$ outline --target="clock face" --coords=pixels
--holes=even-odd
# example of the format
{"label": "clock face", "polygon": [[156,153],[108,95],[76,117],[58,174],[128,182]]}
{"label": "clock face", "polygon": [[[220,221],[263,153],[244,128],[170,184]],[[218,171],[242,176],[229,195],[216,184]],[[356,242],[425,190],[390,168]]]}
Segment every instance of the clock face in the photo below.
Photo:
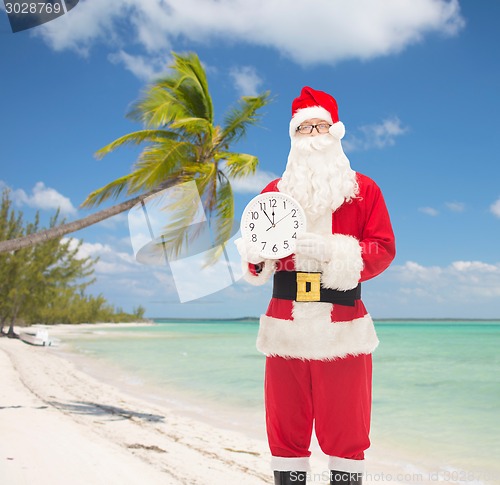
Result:
{"label": "clock face", "polygon": [[297,201],[290,196],[279,192],[267,192],[257,196],[250,201],[243,212],[241,223],[241,233],[246,242],[256,247],[263,259],[278,259],[288,256],[294,252],[297,235],[306,230],[306,218],[303,210]]}

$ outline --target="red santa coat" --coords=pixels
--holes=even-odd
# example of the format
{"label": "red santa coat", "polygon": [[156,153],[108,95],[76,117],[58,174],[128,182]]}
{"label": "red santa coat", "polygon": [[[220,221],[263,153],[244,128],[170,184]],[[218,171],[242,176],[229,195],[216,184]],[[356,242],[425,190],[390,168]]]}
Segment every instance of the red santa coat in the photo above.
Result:
{"label": "red santa coat", "polygon": [[[308,227],[308,231],[325,234],[332,251],[331,261],[323,263],[315,262],[320,267],[311,269],[311,262],[297,255],[293,255],[278,261],[266,260],[261,271],[257,273],[255,265],[249,264],[245,278],[251,283],[257,285],[264,284],[275,271],[305,271],[321,271],[321,287],[345,291],[356,287],[359,283],[375,277],[387,268],[395,256],[395,240],[386,205],[379,187],[367,176],[357,173],[359,191],[356,197],[343,204],[322,222],[323,226]],[[272,297],[265,315],[261,315],[257,347],[265,355],[318,360],[330,360],[347,356],[372,353],[378,344],[373,322],[361,299],[356,300],[354,307],[322,302],[300,302]],[[262,192],[278,191],[279,179],[270,183]],[[331,234],[326,226],[331,223]]]}

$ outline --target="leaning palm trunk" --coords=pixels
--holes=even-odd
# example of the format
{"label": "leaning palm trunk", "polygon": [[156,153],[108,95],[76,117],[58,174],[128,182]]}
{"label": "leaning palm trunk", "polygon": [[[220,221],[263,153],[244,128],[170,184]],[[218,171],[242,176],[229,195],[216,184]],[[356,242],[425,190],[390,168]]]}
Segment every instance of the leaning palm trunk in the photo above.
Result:
{"label": "leaning palm trunk", "polygon": [[176,183],[176,181],[172,180],[149,192],[97,212],[86,217],[45,230],[19,238],[4,241],[0,241],[0,253],[14,251],[39,244],[55,238],[59,238],[67,234],[72,233],[102,221],[128,210],[138,203],[150,196]]}

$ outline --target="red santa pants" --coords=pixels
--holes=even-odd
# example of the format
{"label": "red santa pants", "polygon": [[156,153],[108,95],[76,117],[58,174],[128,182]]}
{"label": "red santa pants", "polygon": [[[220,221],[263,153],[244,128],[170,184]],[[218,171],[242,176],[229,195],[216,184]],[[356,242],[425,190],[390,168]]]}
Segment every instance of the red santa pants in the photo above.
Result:
{"label": "red santa pants", "polygon": [[[371,355],[363,354],[329,361],[290,359],[279,357],[267,357],[265,383],[266,422],[269,445],[273,459],[273,469],[301,470],[296,466],[307,462],[313,426],[320,446],[324,453],[330,456],[330,463],[335,463],[345,471],[358,471],[361,464],[350,460],[364,460],[364,451],[370,446],[369,436],[371,409],[372,365]],[[292,458],[306,458],[306,460],[275,460],[275,457]]]}

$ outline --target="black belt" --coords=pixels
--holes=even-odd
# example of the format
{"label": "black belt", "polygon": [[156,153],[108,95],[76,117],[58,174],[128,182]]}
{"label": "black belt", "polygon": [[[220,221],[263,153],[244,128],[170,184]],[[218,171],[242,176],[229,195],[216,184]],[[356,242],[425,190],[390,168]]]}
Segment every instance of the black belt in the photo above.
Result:
{"label": "black belt", "polygon": [[324,288],[321,285],[321,273],[311,273],[292,271],[279,271],[274,274],[273,298],[299,301],[314,302],[325,302],[349,306],[355,306],[355,301],[361,299],[361,284],[350,290],[343,291]]}

